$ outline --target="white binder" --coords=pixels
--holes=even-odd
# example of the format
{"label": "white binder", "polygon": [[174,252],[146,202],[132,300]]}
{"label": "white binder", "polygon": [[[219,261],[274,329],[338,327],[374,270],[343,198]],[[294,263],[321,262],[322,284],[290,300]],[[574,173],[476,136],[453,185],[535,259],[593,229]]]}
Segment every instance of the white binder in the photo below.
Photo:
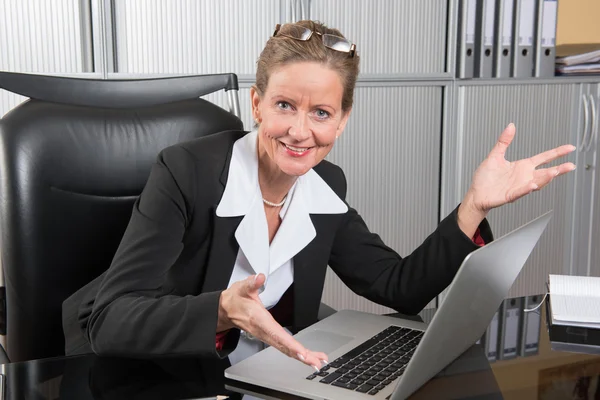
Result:
{"label": "white binder", "polygon": [[495,8],[495,0],[480,0],[477,2],[476,13],[475,56],[475,77],[486,78],[491,78],[493,75],[493,60],[494,38]]}
{"label": "white binder", "polygon": [[498,341],[500,310],[498,310],[495,314],[490,323],[486,331],[485,336],[485,347],[486,355],[489,361],[495,361],[498,357]]}
{"label": "white binder", "polygon": [[502,316],[500,334],[500,341],[498,359],[508,359],[515,358],[517,354],[520,337],[520,316],[522,312],[522,299],[508,299],[504,301],[502,309]]}
{"label": "white binder", "polygon": [[458,54],[457,61],[457,74],[458,78],[472,78],[474,74],[475,42],[476,14],[476,0],[460,0],[459,19],[459,31],[457,47]]}
{"label": "white binder", "polygon": [[557,0],[543,0],[538,4],[537,17],[537,23],[535,49],[535,77],[552,77],[555,75],[556,41],[556,34],[557,12],[558,4]]}
{"label": "white binder", "polygon": [[[533,355],[538,353],[541,324],[541,309],[524,313],[522,315],[522,327],[519,354],[521,356],[526,356]],[[545,296],[539,295],[541,296],[529,296],[525,298],[525,302],[524,309],[532,309],[536,307],[543,298]]]}
{"label": "white binder", "polygon": [[525,78],[533,76],[534,62],[534,56],[533,52],[534,48],[534,44],[536,13],[536,0],[515,0],[514,7],[513,34],[513,50],[512,70],[511,77]]}
{"label": "white binder", "polygon": [[513,43],[512,37],[513,33],[513,18],[514,0],[497,0],[496,5],[496,19],[495,40],[494,63],[494,77],[503,78],[507,78],[511,76],[511,63],[513,51],[512,47]]}

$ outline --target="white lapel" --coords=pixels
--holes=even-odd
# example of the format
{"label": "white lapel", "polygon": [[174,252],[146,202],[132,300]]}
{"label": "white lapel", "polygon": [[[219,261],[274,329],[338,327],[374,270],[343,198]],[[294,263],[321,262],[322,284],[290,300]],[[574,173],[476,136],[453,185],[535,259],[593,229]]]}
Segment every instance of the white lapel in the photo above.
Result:
{"label": "white lapel", "polygon": [[283,221],[270,245],[268,241],[268,227],[258,180],[257,131],[252,131],[234,143],[226,188],[216,211],[218,217],[244,216],[235,233],[235,237],[252,270],[257,274],[262,272],[268,277],[289,261],[312,241],[316,236],[316,232],[309,214],[322,214],[345,213],[348,209],[346,205],[317,173],[312,169],[298,179],[290,191],[280,214]]}

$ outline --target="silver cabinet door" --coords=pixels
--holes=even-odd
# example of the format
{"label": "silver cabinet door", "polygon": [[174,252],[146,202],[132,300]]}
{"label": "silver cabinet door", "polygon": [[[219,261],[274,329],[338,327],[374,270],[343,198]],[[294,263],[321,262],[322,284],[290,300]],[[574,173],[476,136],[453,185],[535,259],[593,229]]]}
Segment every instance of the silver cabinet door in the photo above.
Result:
{"label": "silver cabinet door", "polygon": [[[457,154],[448,154],[457,165],[457,176],[444,178],[453,180],[448,185],[457,185],[457,193],[465,193],[469,187],[473,172],[493,147],[503,129],[512,121],[516,126],[516,136],[505,157],[511,161],[527,157],[563,144],[576,143],[577,115],[579,100],[580,84],[537,85],[521,85],[467,86],[459,88],[459,111],[456,134],[460,143]],[[573,193],[575,174],[571,173],[556,180],[539,192],[535,192],[513,203],[491,211],[488,217],[495,237],[499,237],[553,208],[554,215],[547,229],[526,264],[510,292],[510,296],[518,296],[545,293],[548,274],[568,272],[571,247],[571,222],[573,218]],[[575,161],[574,154],[560,161]]]}
{"label": "silver cabinet door", "polygon": [[[362,215],[370,230],[380,235],[384,242],[404,257],[418,246],[437,227],[438,215],[442,88],[433,87],[357,87],[355,94],[355,104],[345,132],[341,135],[328,158],[344,170],[348,183],[347,202]],[[347,308],[370,312],[390,311],[352,293],[332,272],[327,277],[322,301],[337,309]]]}
{"label": "silver cabinet door", "polygon": [[[91,71],[91,46],[89,9],[87,15],[80,0],[1,0],[0,5],[0,71],[64,74],[70,75]],[[0,117],[26,98],[1,90],[0,89]]]}
{"label": "silver cabinet door", "polygon": [[597,101],[595,92],[593,94],[589,84],[583,84],[580,99],[580,109],[579,113],[580,127],[577,131],[577,143],[576,164],[578,168],[575,173],[573,224],[573,248],[569,274],[587,276],[590,272],[590,264],[593,223],[593,215],[595,210],[594,197],[595,155],[597,150],[592,145],[596,128]]}
{"label": "silver cabinet door", "polygon": [[281,7],[288,7],[287,2],[268,0],[182,0],[178,1],[164,0],[115,0],[116,42],[117,71],[121,73],[159,73],[164,74],[197,73],[201,74],[231,72],[238,74],[255,74],[256,60],[281,17]]}
{"label": "silver cabinet door", "polygon": [[448,6],[447,1],[431,0],[379,0],[375,1],[353,0],[310,0],[310,18],[320,21],[333,28],[339,29],[347,38],[356,43],[358,53],[361,58],[361,74],[415,74],[422,75],[445,73],[446,38]]}
{"label": "silver cabinet door", "polygon": [[595,101],[590,106],[595,106],[594,111],[590,117],[595,117],[594,125],[592,123],[592,133],[589,140],[588,161],[590,162],[584,166],[584,172],[592,175],[591,206],[592,215],[590,219],[591,223],[591,228],[590,235],[588,239],[590,254],[588,266],[588,273],[592,276],[600,276],[600,173],[598,170],[599,165],[600,147],[600,84],[593,84],[590,89],[590,95]]}

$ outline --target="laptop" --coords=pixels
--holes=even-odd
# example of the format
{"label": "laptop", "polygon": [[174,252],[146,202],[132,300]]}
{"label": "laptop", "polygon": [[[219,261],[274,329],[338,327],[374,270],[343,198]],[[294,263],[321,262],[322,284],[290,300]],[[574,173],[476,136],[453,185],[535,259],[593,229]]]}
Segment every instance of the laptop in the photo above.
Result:
{"label": "laptop", "polygon": [[270,347],[226,369],[225,377],[234,380],[310,399],[385,399],[398,400],[407,398],[457,358],[480,339],[545,229],[552,215],[550,211],[532,221],[469,254],[463,262],[449,287],[446,297],[429,325],[414,321],[348,310],[342,310],[297,333],[294,337],[310,350],[326,352],[330,363],[317,374],[312,368],[284,355],[274,348]]}

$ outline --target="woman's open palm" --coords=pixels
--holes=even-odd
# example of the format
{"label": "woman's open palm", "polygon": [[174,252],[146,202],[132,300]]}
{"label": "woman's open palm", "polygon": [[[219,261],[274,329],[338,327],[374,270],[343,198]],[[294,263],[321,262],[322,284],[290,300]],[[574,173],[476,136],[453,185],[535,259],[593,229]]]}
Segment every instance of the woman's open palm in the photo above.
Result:
{"label": "woman's open palm", "polygon": [[515,135],[515,126],[511,123],[502,133],[498,141],[488,156],[475,171],[470,190],[474,206],[480,211],[487,212],[492,209],[514,201],[534,191],[542,188],[552,181],[555,177],[574,170],[576,166],[570,162],[564,163],[553,167],[536,169],[539,167],[566,155],[575,150],[573,145],[564,145],[528,158],[512,162],[505,160],[505,154]]}

